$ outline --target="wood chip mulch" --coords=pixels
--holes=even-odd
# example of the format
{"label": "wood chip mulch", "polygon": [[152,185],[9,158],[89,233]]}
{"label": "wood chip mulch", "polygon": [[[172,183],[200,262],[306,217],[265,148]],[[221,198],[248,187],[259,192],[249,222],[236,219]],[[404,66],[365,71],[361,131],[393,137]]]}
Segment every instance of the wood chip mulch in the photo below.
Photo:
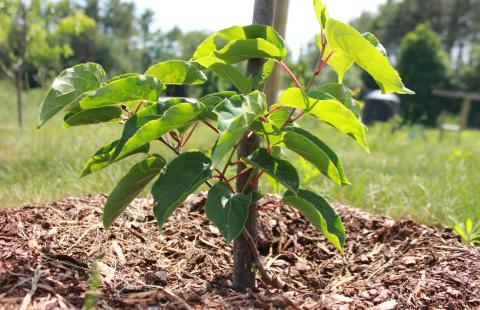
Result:
{"label": "wood chip mulch", "polygon": [[480,309],[480,250],[463,244],[449,231],[428,227],[409,221],[395,221],[386,217],[374,216],[353,208],[335,205],[344,222],[348,234],[345,254],[340,254],[330,246],[322,235],[294,210],[288,207],[274,208],[280,206],[278,198],[269,195],[258,203],[268,211],[260,213],[264,224],[260,229],[258,245],[264,262],[269,272],[282,278],[287,284],[283,290],[269,288],[259,280],[258,290],[241,294],[231,290],[231,247],[226,245],[216,228],[209,223],[203,211],[204,193],[189,197],[186,203],[173,214],[161,234],[152,213],[152,198],[137,198],[108,232],[101,227],[102,207],[106,200],[105,196],[88,196],[77,198],[69,198],[46,205],[25,206],[21,208],[0,210],[0,309],[36,309],[81,308],[87,292],[92,263],[95,257],[101,277],[101,287],[98,293],[97,307],[108,309],[203,309],[274,308],[309,309]]}

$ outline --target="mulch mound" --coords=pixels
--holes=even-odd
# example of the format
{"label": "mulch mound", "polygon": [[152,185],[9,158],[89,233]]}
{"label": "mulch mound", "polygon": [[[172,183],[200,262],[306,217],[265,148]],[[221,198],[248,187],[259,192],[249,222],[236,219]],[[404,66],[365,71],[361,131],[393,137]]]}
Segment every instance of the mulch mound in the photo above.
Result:
{"label": "mulch mound", "polygon": [[283,290],[270,288],[259,280],[258,289],[241,294],[231,290],[231,247],[225,244],[217,229],[209,223],[203,212],[204,194],[189,197],[186,203],[173,214],[161,234],[152,213],[152,198],[137,198],[107,233],[101,226],[102,207],[106,200],[105,196],[69,198],[50,204],[0,210],[0,308],[19,309],[81,308],[84,302],[94,260],[101,276],[101,285],[98,293],[97,308],[174,309],[232,308],[353,309],[375,308],[380,310],[413,308],[432,309],[469,309],[480,308],[480,250],[461,243],[455,235],[448,231],[428,227],[409,221],[396,221],[382,216],[373,216],[353,208],[335,205],[344,222],[348,234],[345,254],[340,254],[326,242],[325,238],[300,215],[290,207],[274,208],[280,206],[278,198],[269,195],[258,203],[268,211],[262,212],[258,246],[265,264],[270,273],[281,277],[287,284]]}

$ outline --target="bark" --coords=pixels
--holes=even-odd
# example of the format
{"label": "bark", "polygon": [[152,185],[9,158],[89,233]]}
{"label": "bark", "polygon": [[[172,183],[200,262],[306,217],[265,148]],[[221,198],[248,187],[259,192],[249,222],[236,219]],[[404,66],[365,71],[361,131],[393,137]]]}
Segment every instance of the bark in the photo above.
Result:
{"label": "bark", "polygon": [[[255,278],[254,257],[251,252],[247,242],[242,235],[235,239],[233,253],[234,258],[233,271],[233,284],[236,291],[244,291],[255,287]],[[275,0],[255,0],[252,24],[273,25],[275,5]],[[245,136],[239,144],[237,151],[238,158],[244,157],[250,155],[259,147],[260,141],[259,137],[253,134],[249,137]],[[245,228],[255,241],[257,233],[257,213],[252,207],[250,207],[251,210]],[[247,64],[246,75],[252,75],[258,73],[263,63],[262,59],[251,59]],[[243,190],[247,181],[249,181],[249,175],[254,172],[251,170],[244,174],[237,179],[236,187],[238,192]],[[256,191],[258,187],[256,183],[246,187],[246,192]],[[237,172],[241,171],[246,167],[241,163],[237,165]]]}
{"label": "bark", "polygon": [[[267,100],[270,104],[275,103],[278,97],[278,93],[282,86],[283,82],[281,68],[276,64],[271,76],[268,80],[265,86],[265,91]],[[289,0],[276,0],[275,14],[273,26],[282,37],[285,38],[288,15]]]}

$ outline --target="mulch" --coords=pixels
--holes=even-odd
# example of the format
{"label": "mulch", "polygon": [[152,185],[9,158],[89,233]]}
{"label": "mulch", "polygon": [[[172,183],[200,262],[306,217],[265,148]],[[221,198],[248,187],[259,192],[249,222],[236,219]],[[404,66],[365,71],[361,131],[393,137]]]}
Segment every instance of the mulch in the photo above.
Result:
{"label": "mulch", "polygon": [[152,198],[137,198],[107,232],[101,226],[102,207],[106,200],[106,196],[88,196],[65,199],[45,205],[29,205],[21,208],[0,210],[0,309],[34,309],[81,308],[84,302],[94,260],[101,276],[101,282],[97,303],[97,308],[150,309],[258,308],[263,309],[287,308],[296,309],[471,309],[480,308],[480,250],[464,244],[450,231],[424,226],[411,221],[395,221],[386,217],[370,215],[357,209],[336,204],[335,207],[343,220],[348,234],[343,255],[330,246],[322,235],[292,208],[281,206],[277,197],[269,196],[258,202],[266,211],[261,213],[261,223],[258,245],[264,263],[270,273],[279,276],[286,284],[285,289],[272,289],[258,279],[258,288],[248,293],[237,293],[231,287],[231,247],[225,244],[217,229],[208,222],[203,211],[204,194],[190,196],[184,205],[175,212],[160,234],[151,211]]}

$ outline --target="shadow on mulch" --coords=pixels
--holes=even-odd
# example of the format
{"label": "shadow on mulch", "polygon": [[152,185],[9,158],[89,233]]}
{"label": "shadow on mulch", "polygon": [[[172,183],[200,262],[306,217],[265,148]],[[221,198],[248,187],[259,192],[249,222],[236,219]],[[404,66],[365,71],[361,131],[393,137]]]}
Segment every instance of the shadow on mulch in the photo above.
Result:
{"label": "shadow on mulch", "polygon": [[288,286],[283,290],[271,289],[259,281],[259,288],[251,293],[239,294],[231,289],[231,247],[226,245],[216,228],[210,224],[203,213],[204,195],[200,194],[188,198],[184,206],[176,211],[160,234],[151,211],[153,201],[149,198],[137,198],[107,233],[101,226],[102,207],[106,200],[105,196],[69,198],[50,204],[0,210],[0,308],[17,309],[22,303],[32,309],[67,308],[81,308],[87,291],[92,262],[95,257],[104,254],[97,264],[101,274],[102,282],[97,307],[102,308],[217,308],[250,308],[355,309],[370,308],[387,310],[408,308],[465,309],[480,307],[480,250],[462,244],[451,232],[419,225],[411,221],[394,221],[386,217],[373,216],[356,209],[335,205],[344,222],[348,234],[345,254],[341,255],[328,244],[323,236],[294,210],[288,207],[268,209],[279,204],[278,198],[269,195],[258,203],[269,210],[261,214],[263,225],[260,230],[258,245],[265,264],[270,272],[281,277]]}

